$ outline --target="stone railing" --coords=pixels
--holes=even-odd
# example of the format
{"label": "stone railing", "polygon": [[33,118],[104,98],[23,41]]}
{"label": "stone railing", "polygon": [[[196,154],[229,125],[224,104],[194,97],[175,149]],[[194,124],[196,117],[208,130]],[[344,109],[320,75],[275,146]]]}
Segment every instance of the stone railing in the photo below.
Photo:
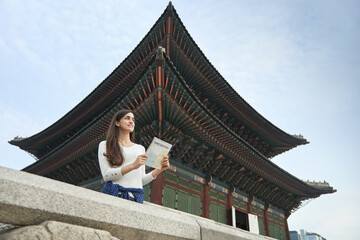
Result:
{"label": "stone railing", "polygon": [[245,231],[204,218],[149,203],[140,204],[83,188],[20,171],[0,167],[0,223],[14,225],[18,227],[0,232],[0,239],[113,239],[152,239],[156,240],[167,239],[217,239],[255,240],[274,239]]}

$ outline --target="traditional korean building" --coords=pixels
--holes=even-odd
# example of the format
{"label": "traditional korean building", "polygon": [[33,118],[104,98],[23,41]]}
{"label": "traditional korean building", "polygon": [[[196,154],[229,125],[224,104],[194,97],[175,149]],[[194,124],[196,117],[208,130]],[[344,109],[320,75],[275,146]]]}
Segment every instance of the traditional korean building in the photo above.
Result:
{"label": "traditional korean building", "polygon": [[269,159],[292,148],[309,143],[302,136],[290,135],[277,127],[263,117],[254,109],[234,90],[209,61],[186,29],[171,2],[143,39],[118,67],[83,100],[63,117],[53,124],[39,133],[27,138],[16,138],[9,142],[32,154],[38,160],[23,170],[57,180],[100,191],[102,183],[97,157],[97,150],[99,142],[105,139],[106,130],[114,113],[124,108],[133,110],[136,120],[136,141],[147,147],[154,136],[174,144],[170,154],[171,168],[145,187],[145,200],[224,223],[249,230],[252,224],[249,216],[255,217],[260,234],[282,239],[290,239],[287,222],[289,215],[305,200],[336,191],[326,183],[321,184],[304,182],[277,166]]}

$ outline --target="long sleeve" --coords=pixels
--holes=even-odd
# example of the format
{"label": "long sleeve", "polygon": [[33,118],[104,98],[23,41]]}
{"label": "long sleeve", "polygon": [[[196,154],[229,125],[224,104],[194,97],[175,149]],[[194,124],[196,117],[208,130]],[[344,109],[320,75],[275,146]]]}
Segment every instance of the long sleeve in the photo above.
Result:
{"label": "long sleeve", "polygon": [[155,179],[152,174],[152,171],[146,174],[145,170],[145,166],[142,166],[143,170],[142,168],[142,182],[143,186],[147,184],[153,180]]}
{"label": "long sleeve", "polygon": [[121,171],[121,167],[111,167],[107,158],[104,154],[106,151],[106,143],[107,142],[103,141],[99,144],[98,152],[98,156],[99,164],[102,176],[105,182],[106,181],[114,181],[119,180],[122,176]]}
{"label": "long sleeve", "polygon": [[150,182],[154,179],[151,172],[147,174],[145,172],[145,165],[142,166],[129,172],[124,175],[121,174],[122,167],[126,166],[135,162],[138,156],[145,153],[145,149],[142,145],[135,144],[129,147],[120,147],[124,158],[121,167],[112,167],[109,163],[107,157],[103,155],[106,151],[106,141],[104,141],[99,144],[98,154],[100,170],[105,182],[111,181],[115,184],[119,184],[121,186],[129,188],[143,188],[143,184],[144,185]]}

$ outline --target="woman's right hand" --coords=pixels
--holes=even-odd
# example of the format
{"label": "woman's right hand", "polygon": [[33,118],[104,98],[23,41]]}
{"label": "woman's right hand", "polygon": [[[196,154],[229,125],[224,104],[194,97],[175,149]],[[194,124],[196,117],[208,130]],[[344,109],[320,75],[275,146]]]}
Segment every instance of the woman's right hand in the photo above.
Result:
{"label": "woman's right hand", "polygon": [[138,155],[138,156],[133,164],[134,169],[136,169],[145,164],[147,159],[148,158],[146,154],[141,154],[143,155]]}

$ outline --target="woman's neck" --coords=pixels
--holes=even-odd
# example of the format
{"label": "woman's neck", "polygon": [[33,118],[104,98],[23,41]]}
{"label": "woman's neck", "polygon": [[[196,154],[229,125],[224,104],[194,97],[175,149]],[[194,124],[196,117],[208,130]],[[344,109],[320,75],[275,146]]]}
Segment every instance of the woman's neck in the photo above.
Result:
{"label": "woman's neck", "polygon": [[118,139],[117,139],[121,146],[128,146],[133,144],[131,140],[130,139],[130,134],[128,133],[122,134],[120,133],[118,137]]}

